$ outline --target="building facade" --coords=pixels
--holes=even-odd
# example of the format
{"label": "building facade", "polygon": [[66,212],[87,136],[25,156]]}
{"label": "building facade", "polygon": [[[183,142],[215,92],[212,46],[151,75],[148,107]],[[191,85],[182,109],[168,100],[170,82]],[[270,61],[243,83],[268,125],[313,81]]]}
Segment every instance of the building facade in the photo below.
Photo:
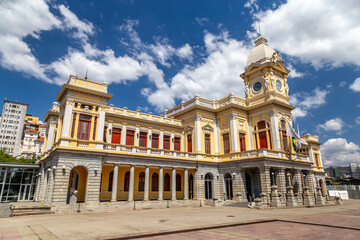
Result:
{"label": "building facade", "polygon": [[2,115],[0,125],[0,149],[6,149],[4,150],[13,156],[18,156],[21,151],[21,143],[24,126],[24,122],[26,113],[28,106],[28,104],[26,104],[4,100]]}
{"label": "building facade", "polygon": [[163,116],[133,111],[106,104],[112,95],[108,93],[108,85],[71,75],[68,81],[60,90],[54,103],[44,118],[47,130],[38,191],[37,200],[50,202],[55,211],[65,211],[74,207],[75,203],[82,202],[84,207],[90,209],[121,206],[130,207],[134,201],[143,206],[164,206],[170,203],[174,205],[185,205],[198,204],[200,200],[207,205],[216,202],[246,202],[260,199],[263,205],[277,207],[281,206],[310,205],[320,202],[327,192],[325,184],[319,185],[319,181],[325,182],[318,138],[309,135],[302,137],[310,144],[301,152],[295,152],[291,145],[291,139],[286,134],[286,120],[292,121],[291,111],[295,108],[289,104],[289,90],[287,82],[288,71],[279,54],[267,45],[267,40],[260,35],[255,41],[255,46],[248,57],[245,69],[241,76],[245,84],[245,99],[232,93],[220,99],[208,100],[197,95],[192,99],[166,111]]}
{"label": "building facade", "polygon": [[34,157],[40,157],[43,151],[44,141],[46,133],[46,125],[39,121],[38,122],[38,117],[27,114],[25,117],[25,121],[22,141],[21,144],[21,149],[20,156],[25,158],[27,159],[31,159]]}

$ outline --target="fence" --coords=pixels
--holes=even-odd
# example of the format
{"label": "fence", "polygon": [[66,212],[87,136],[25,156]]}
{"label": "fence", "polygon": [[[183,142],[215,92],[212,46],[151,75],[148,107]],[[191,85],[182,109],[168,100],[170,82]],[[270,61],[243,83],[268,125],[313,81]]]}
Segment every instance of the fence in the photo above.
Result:
{"label": "fence", "polygon": [[360,199],[360,186],[358,185],[328,185],[327,187],[330,192],[331,190],[338,191],[347,191],[350,199]]}

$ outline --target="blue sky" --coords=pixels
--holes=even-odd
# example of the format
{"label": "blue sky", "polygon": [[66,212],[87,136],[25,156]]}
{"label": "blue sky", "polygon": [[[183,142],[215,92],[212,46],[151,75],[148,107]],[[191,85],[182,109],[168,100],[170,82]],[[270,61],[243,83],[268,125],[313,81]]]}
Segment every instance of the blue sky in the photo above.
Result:
{"label": "blue sky", "polygon": [[83,78],[88,68],[88,79],[110,83],[109,90],[115,96],[109,101],[116,106],[159,114],[163,111],[191,98],[196,94],[209,99],[220,98],[231,92],[244,97],[244,84],[239,75],[243,70],[249,52],[253,47],[253,40],[257,36],[259,23],[262,35],[269,39],[269,46],[280,52],[286,66],[292,71],[289,77],[291,103],[298,108],[293,113],[299,123],[301,132],[318,135],[321,141],[323,158],[326,165],[344,165],[350,162],[360,163],[360,63],[360,17],[360,5],[358,1],[319,0],[315,1],[300,0],[278,1],[135,1],[83,1],[9,0],[0,2],[0,77],[1,81],[0,98],[29,104],[28,113],[43,117],[51,105],[62,84],[66,82],[72,72]]}

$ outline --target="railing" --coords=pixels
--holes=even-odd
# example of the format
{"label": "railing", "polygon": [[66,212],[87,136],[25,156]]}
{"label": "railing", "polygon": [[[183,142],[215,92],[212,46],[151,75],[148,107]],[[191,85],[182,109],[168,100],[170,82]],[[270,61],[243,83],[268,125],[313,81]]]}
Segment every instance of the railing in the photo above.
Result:
{"label": "railing", "polygon": [[161,123],[174,124],[172,125],[182,126],[181,120],[176,119],[172,118],[168,118],[161,115],[160,116],[156,115],[154,115],[151,113],[143,113],[139,111],[135,111],[129,110],[126,108],[118,108],[111,106],[106,107],[106,112],[122,116],[126,116],[143,120],[148,120],[157,122]]}
{"label": "railing", "polygon": [[201,98],[197,95],[192,99],[186,102],[183,102],[179,105],[174,108],[169,110],[165,112],[166,116],[172,116],[179,112],[180,112],[189,108],[196,105],[201,106],[202,106],[213,109],[218,109],[226,106],[230,104],[234,104],[242,106],[245,106],[245,99],[235,95],[231,92],[229,95],[223,98],[219,99],[209,100]]}

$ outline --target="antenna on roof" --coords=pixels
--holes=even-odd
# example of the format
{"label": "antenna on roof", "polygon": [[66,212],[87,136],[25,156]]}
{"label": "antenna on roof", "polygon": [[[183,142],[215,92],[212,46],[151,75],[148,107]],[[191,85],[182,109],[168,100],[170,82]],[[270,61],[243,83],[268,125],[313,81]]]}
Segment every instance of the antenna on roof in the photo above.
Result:
{"label": "antenna on roof", "polygon": [[87,79],[87,72],[88,70],[86,68],[86,72],[85,79]]}
{"label": "antenna on roof", "polygon": [[257,22],[259,35],[261,35],[260,22],[258,20]]}

